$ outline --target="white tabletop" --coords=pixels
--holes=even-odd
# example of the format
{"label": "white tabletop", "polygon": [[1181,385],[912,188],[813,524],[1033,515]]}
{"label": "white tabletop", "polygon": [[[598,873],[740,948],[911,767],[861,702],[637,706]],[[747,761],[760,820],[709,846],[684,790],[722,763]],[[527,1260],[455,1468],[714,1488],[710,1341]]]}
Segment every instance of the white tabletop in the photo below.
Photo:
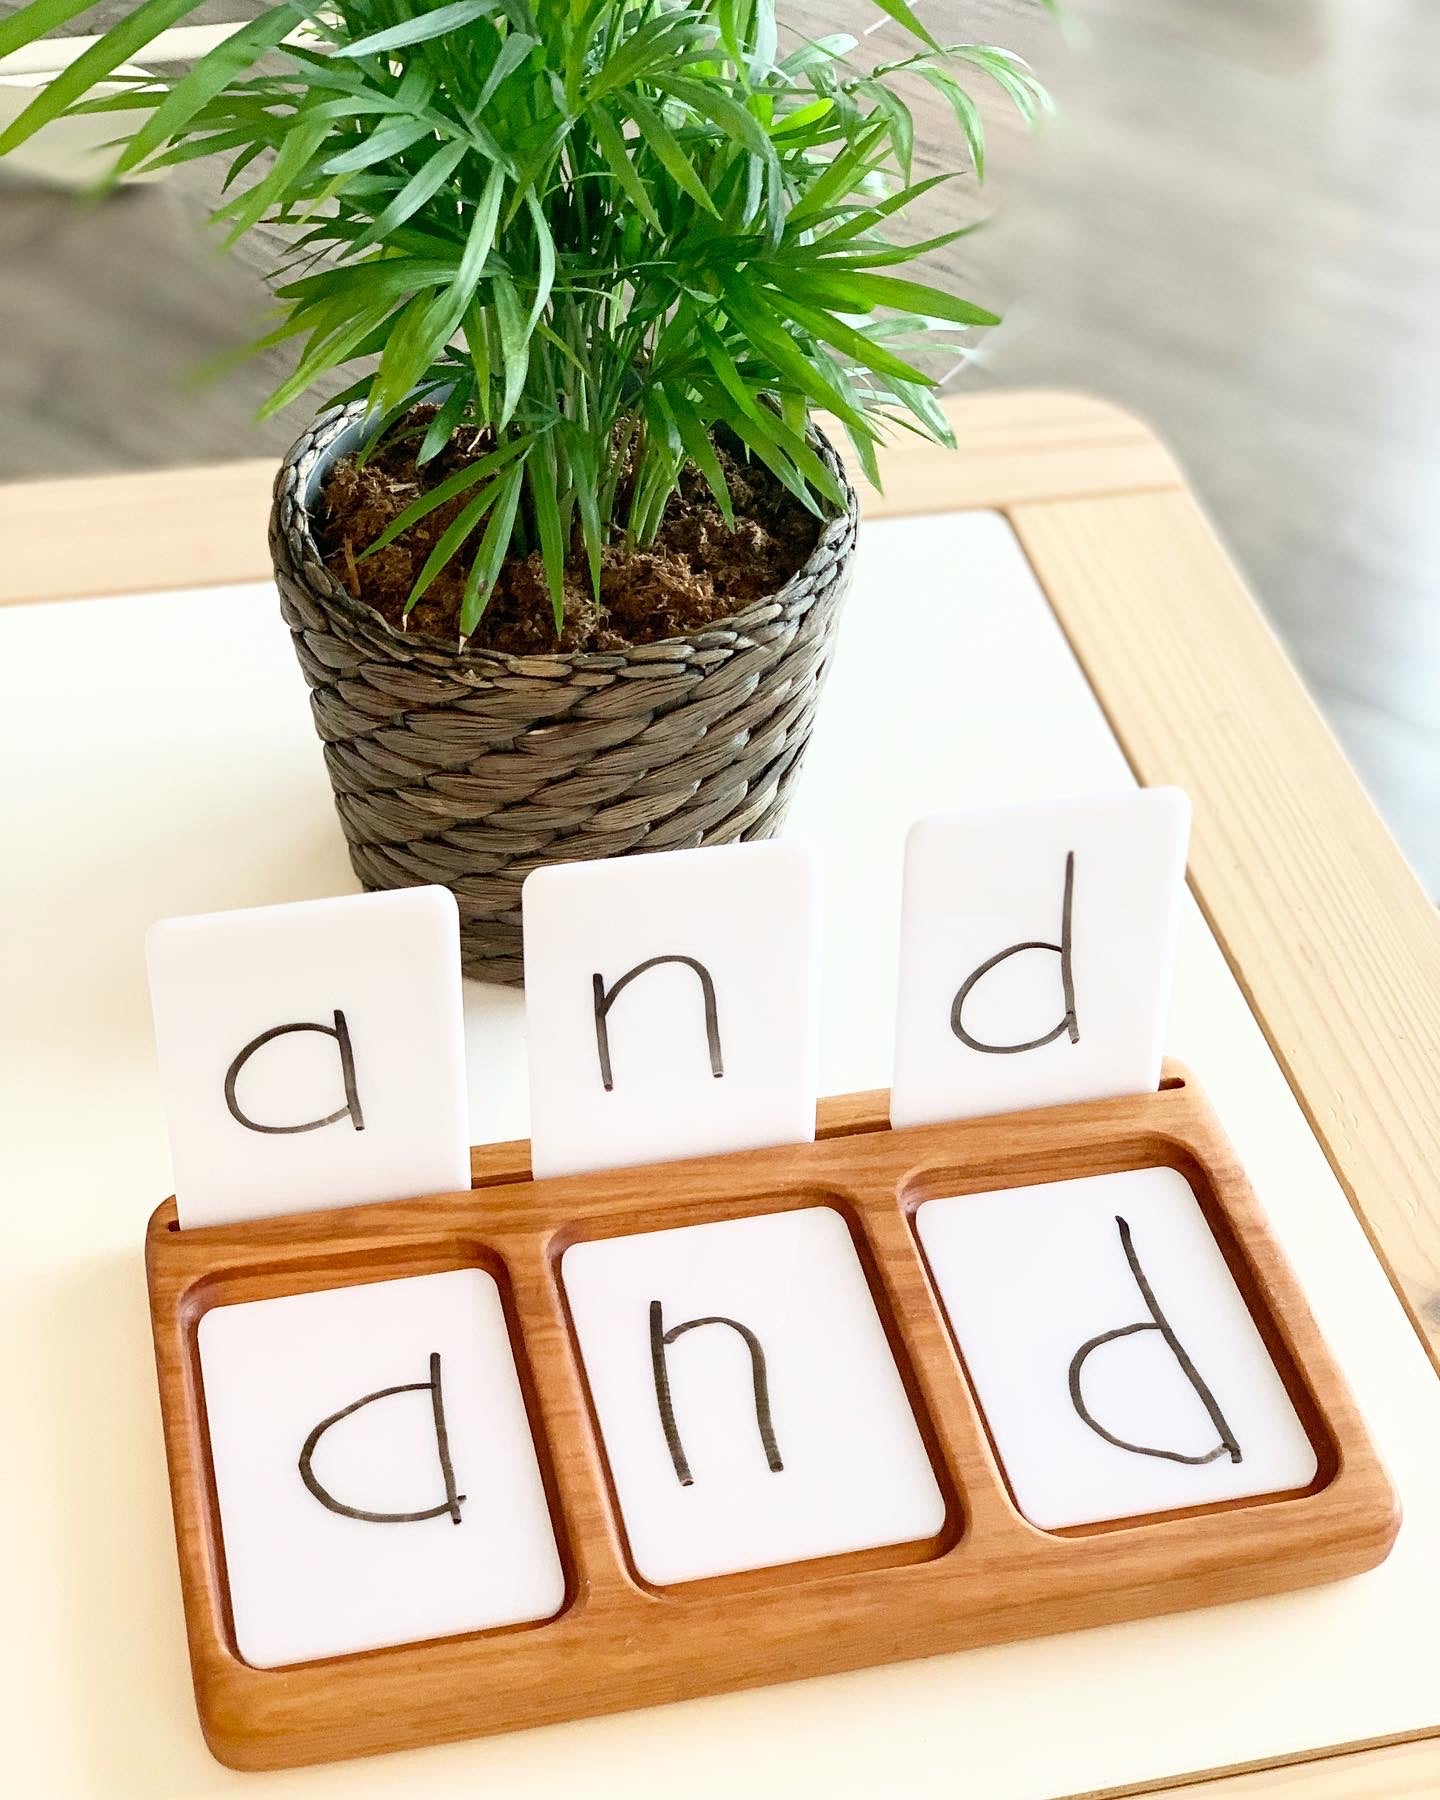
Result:
{"label": "white tabletop", "polygon": [[[263,1785],[268,1796],[590,1796],[957,1792],[1003,1800],[1081,1793],[1436,1725],[1432,1601],[1440,1586],[1440,1387],[1196,908],[1188,907],[1170,1048],[1198,1073],[1238,1149],[1387,1460],[1407,1514],[1395,1552],[1378,1572],[1315,1591],[371,1761],[267,1777],[235,1776],[212,1762],[199,1737],[189,1687],[141,1264],[144,1220],[170,1187],[148,1022],[141,939],[153,918],[354,889],[297,668],[268,586],[9,609],[0,616],[0,841],[5,849],[0,1157],[9,1231],[0,1332],[8,1375],[0,1533],[6,1547],[4,1771],[27,1796],[185,1800]],[[885,1085],[890,1048],[901,840],[911,818],[941,805],[1100,790],[1131,777],[1004,521],[972,513],[870,524],[819,728],[788,828],[821,844],[828,885],[823,1090]],[[470,986],[466,1006],[476,1140],[525,1134],[521,996]]]}

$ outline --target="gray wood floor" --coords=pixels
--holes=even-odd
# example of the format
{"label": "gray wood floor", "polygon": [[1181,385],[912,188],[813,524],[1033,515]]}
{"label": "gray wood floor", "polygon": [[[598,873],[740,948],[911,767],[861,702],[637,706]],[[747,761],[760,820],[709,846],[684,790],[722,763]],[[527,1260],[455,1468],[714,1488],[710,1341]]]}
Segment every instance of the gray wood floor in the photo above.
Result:
{"label": "gray wood floor", "polygon": [[[1432,77],[1440,62],[1440,6],[1421,0],[1072,0],[1064,37],[1031,0],[920,0],[942,35],[1003,41],[1033,56],[1051,82],[1063,112],[1036,142],[1024,142],[993,108],[996,223],[943,258],[939,271],[1007,312],[961,379],[971,384],[1059,384],[1110,396],[1148,418],[1173,445],[1350,755],[1432,893],[1440,894],[1440,471],[1434,443],[1440,399],[1440,118]],[[0,479],[276,453],[303,427],[303,411],[259,427],[252,413],[283,365],[277,357],[197,387],[192,370],[259,327],[266,297],[253,265],[219,258],[195,230],[206,199],[201,178],[191,175],[84,210],[41,188],[0,185]],[[862,29],[881,16],[867,0],[781,0],[782,15],[809,29]],[[928,170],[954,161],[954,128],[921,96],[917,160]],[[975,196],[941,189],[917,229],[927,234],[976,211]],[[901,34],[887,21],[866,41],[876,54],[894,55]],[[246,17],[255,0],[212,0],[212,17]]]}

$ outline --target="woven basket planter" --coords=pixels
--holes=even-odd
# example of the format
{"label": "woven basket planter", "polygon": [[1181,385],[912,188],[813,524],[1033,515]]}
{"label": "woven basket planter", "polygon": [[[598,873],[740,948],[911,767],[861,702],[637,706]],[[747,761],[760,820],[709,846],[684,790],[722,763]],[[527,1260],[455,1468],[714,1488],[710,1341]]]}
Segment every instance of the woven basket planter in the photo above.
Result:
{"label": "woven basket planter", "polygon": [[521,981],[521,884],[531,869],[552,862],[769,837],[779,824],[810,733],[851,568],[857,522],[856,498],[828,441],[814,432],[811,441],[845,486],[847,509],[827,523],[809,560],[783,589],[701,632],[624,650],[525,656],[458,648],[422,633],[400,633],[349,593],[321,564],[307,513],[330,465],[362,439],[360,406],[326,413],[294,446],[278,474],[271,523],[271,544],[283,615],[292,632],[356,875],[368,890],[440,882],[459,900],[464,971],[479,980]]}

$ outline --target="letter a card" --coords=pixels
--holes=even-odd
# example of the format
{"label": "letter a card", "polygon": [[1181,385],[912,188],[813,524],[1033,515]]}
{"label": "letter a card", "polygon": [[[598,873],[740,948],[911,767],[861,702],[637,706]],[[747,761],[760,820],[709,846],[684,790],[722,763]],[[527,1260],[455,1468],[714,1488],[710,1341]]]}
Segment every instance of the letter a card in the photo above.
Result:
{"label": "letter a card", "polygon": [[891,1120],[895,1128],[1155,1090],[1160,1074],[1190,821],[1189,799],[1178,789],[1138,789],[1086,800],[932,815],[917,822],[907,838]]}
{"label": "letter a card", "polygon": [[552,1617],[564,1602],[564,1578],[497,1283],[487,1271],[466,1269],[218,1306],[201,1316],[198,1342],[231,1609],[239,1654],[253,1666],[266,1668]]}
{"label": "letter a card", "polygon": [[426,887],[163,920],[147,934],[147,956],[162,1087],[172,1150],[181,1227],[453,1191],[469,1187],[469,1141],[457,907],[446,889]]}
{"label": "letter a card", "polygon": [[524,883],[524,941],[533,1172],[541,1177],[813,1140],[817,1089],[819,989],[819,878],[816,854],[802,843],[763,842],[555,865],[533,872]]}

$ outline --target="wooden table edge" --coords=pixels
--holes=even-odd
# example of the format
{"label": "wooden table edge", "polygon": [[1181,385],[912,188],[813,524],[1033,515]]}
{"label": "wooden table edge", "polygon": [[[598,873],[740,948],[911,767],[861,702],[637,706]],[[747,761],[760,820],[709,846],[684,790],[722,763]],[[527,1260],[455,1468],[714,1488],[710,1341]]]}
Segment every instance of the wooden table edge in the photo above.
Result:
{"label": "wooden table edge", "polygon": [[[1440,1166],[1440,919],[1367,797],[1158,437],[1134,415],[1090,396],[1044,391],[992,392],[945,400],[962,447],[952,454],[909,438],[883,457],[888,491],[865,496],[867,518],[992,507],[1007,516],[1140,782],[1185,785],[1197,806],[1189,882],[1289,1082],[1424,1344],[1440,1372],[1440,1229],[1424,1180]],[[274,463],[250,461],[196,468],[0,485],[0,605],[261,581],[270,575],[264,527]],[[1440,1790],[1440,1718],[1432,1731],[1106,1790],[1106,1797],[1162,1790],[1216,1800],[1279,1792],[1288,1800],[1416,1800]],[[1318,816],[1331,828],[1323,843],[1299,828]],[[1298,941],[1296,920],[1323,942]]]}
{"label": "wooden table edge", "polygon": [[[264,580],[271,574],[264,526],[276,464],[254,459],[214,465],[0,484],[0,604],[105,596]],[[864,495],[867,517],[1015,504],[1019,501],[1181,488],[1183,480],[1165,449],[1137,420],[1105,402],[1067,393],[1028,391],[1014,395],[994,392],[944,402],[962,437],[963,448],[951,455],[904,431],[885,455],[889,491]]]}

